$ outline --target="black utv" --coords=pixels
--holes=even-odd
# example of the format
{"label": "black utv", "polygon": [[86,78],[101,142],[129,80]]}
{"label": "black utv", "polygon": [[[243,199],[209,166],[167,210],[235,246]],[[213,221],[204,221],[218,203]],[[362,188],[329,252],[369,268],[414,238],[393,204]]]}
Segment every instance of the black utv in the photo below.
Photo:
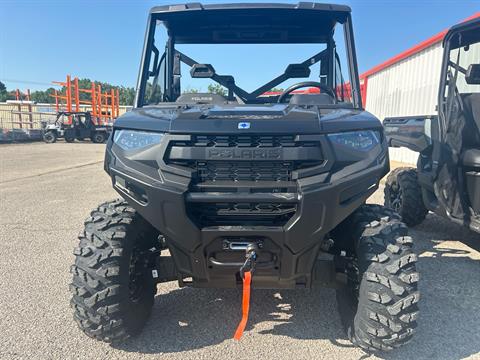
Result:
{"label": "black utv", "polygon": [[[74,317],[86,335],[108,342],[117,342],[140,332],[148,318],[154,301],[157,283],[177,280],[180,287],[242,288],[247,309],[250,284],[254,289],[291,289],[327,286],[336,288],[341,317],[351,342],[369,350],[388,350],[410,341],[416,327],[419,295],[417,288],[416,256],[412,251],[412,240],[396,212],[378,205],[366,205],[366,200],[376,191],[380,179],[389,172],[388,147],[381,122],[362,108],[350,8],[343,6],[302,2],[298,4],[244,4],[202,5],[198,3],[155,7],[150,11],[134,109],[117,119],[106,149],[105,168],[122,199],[102,204],[90,213],[76,251],[72,285]],[[291,59],[305,57],[286,65],[283,72],[251,92],[238,85],[248,80],[218,73],[214,67],[241,69],[229,63],[210,64],[193,58],[221,59],[228,56],[257,61],[256,55],[281,50]],[[194,83],[215,82],[221,94],[188,92]],[[249,66],[250,79],[259,80],[268,69],[258,60],[258,68]],[[281,95],[269,95],[279,84],[288,86]],[[295,91],[307,87],[308,93]]]}
{"label": "black utv", "polygon": [[75,141],[76,139],[82,141],[88,138],[95,143],[104,143],[108,138],[111,132],[111,125],[99,125],[93,120],[90,112],[73,112],[61,111],[56,114],[56,120],[52,123],[42,122],[43,138],[46,143],[55,143],[58,138],[64,138],[66,142],[70,143]]}
{"label": "black utv", "polygon": [[480,233],[480,18],[452,27],[444,39],[444,50],[438,98],[438,114],[430,116],[398,117],[385,119],[384,124],[389,145],[395,147],[405,147],[419,153],[417,168],[399,168],[392,171],[387,180],[385,188],[385,205],[394,209],[400,214],[407,225],[412,226],[420,224],[431,211],[456,223],[466,226],[475,231]]}

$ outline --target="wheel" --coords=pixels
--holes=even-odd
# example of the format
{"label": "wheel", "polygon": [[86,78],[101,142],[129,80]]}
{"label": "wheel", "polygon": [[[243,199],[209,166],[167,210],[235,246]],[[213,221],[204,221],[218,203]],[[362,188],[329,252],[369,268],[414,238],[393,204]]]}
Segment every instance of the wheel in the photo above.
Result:
{"label": "wheel", "polygon": [[156,286],[152,278],[150,264],[152,260],[152,248],[156,248],[158,243],[158,232],[122,199],[100,205],[85,221],[85,230],[79,235],[80,245],[74,250],[75,262],[71,269],[73,280],[70,286],[72,297],[71,304],[74,310],[74,318],[82,331],[91,337],[107,342],[115,342],[123,340],[140,332],[150,315],[156,291]]}
{"label": "wheel", "polygon": [[65,141],[69,143],[71,143],[75,141],[75,138],[73,137],[65,137]]}
{"label": "wheel", "polygon": [[93,136],[92,137],[92,141],[95,143],[104,143],[106,139],[106,137],[104,133],[102,132],[95,132]]}
{"label": "wheel", "polygon": [[337,290],[337,302],[342,323],[352,343],[368,351],[381,351],[390,350],[406,343],[411,339],[417,325],[419,293],[417,289],[418,274],[416,270],[417,257],[412,251],[413,242],[411,237],[407,236],[408,228],[400,221],[400,217],[393,210],[377,205],[363,205],[342,224],[350,234],[355,249],[353,254],[348,254],[349,258],[346,266],[347,284],[344,288]]}
{"label": "wheel", "polygon": [[55,132],[51,131],[46,131],[43,136],[43,140],[47,143],[55,143],[57,140],[57,136]]}
{"label": "wheel", "polygon": [[405,223],[409,226],[414,226],[420,224],[425,218],[428,212],[423,202],[421,187],[418,182],[416,169],[403,167],[395,169],[388,175],[384,190],[384,202],[386,207],[389,207],[399,213]]}

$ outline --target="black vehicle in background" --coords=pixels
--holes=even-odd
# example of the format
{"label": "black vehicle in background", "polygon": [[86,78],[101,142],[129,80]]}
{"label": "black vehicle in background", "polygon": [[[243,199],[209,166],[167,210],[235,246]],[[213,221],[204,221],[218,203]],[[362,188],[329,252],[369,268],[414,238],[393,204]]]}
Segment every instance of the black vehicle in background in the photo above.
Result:
{"label": "black vehicle in background", "polygon": [[422,222],[429,210],[454,222],[468,227],[476,232],[480,232],[480,18],[450,28],[444,40],[444,51],[438,102],[438,116],[403,117],[389,118],[384,121],[385,131],[390,147],[406,147],[419,153],[417,168],[397,168],[388,177],[385,188],[385,205],[394,209],[400,214],[407,225],[414,226]]}
{"label": "black vehicle in background", "polygon": [[[95,143],[104,143],[108,138],[112,130],[112,125],[97,125],[93,120],[90,112],[70,112],[62,111],[57,113],[55,121],[52,123],[42,122],[43,138],[46,143],[55,143],[58,138],[64,138],[66,142],[73,142],[76,140],[82,140],[89,139]],[[65,121],[66,117],[70,121]]]}
{"label": "black vehicle in background", "polygon": [[[328,286],[336,288],[341,319],[352,342],[368,350],[388,350],[410,341],[416,326],[418,300],[416,259],[406,227],[395,212],[382,206],[364,204],[389,170],[388,149],[381,122],[362,108],[350,8],[337,5],[301,2],[297,4],[191,4],[154,7],[149,16],[134,109],[117,119],[106,149],[105,168],[122,199],[102,204],[92,211],[79,238],[71,288],[75,320],[87,335],[108,342],[118,342],[141,331],[151,312],[157,283],[176,280],[180,286],[215,288],[234,288],[243,286],[247,294],[250,280],[254,289],[290,289]],[[255,63],[245,67],[260,80],[271,69],[257,70],[262,63],[256,56],[274,50],[283,49],[299,58],[298,62],[283,65],[285,70],[253,91],[239,87],[246,79],[218,73],[215,68],[242,70],[235,62],[225,62],[225,56],[237,56]],[[223,94],[188,92],[190,82],[201,84],[211,80],[225,90]],[[212,45],[218,53],[216,66],[193,58],[209,58]],[[278,85],[288,86],[280,96],[263,95]],[[294,91],[303,88],[316,88],[316,93],[303,94]]]}

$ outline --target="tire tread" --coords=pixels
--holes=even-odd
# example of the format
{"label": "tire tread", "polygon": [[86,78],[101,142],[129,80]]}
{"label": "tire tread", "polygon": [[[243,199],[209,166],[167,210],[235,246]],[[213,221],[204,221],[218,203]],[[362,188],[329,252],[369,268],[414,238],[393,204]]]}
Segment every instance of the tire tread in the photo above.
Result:
{"label": "tire tread", "polygon": [[[122,198],[114,201],[101,204],[98,208],[92,211],[90,215],[85,221],[85,228],[79,235],[79,245],[74,250],[75,264],[70,267],[74,278],[70,286],[70,291],[72,295],[71,306],[74,311],[74,318],[81,330],[91,337],[107,342],[116,342],[121,341],[138,332],[137,326],[132,326],[132,322],[126,321],[128,310],[125,305],[128,300],[128,274],[121,270],[128,268],[125,264],[129,261],[124,255],[128,253],[127,249],[133,242],[142,240],[142,233],[149,226]],[[150,308],[141,310],[138,321],[145,322],[150,312]],[[151,304],[153,305],[154,289],[151,289]]]}
{"label": "tire tread", "polygon": [[417,170],[415,168],[405,167],[400,167],[391,171],[386,180],[384,191],[384,196],[385,206],[389,207],[393,206],[390,202],[390,192],[399,187],[402,189],[402,204],[399,210],[403,222],[409,226],[415,226],[421,223],[425,219],[428,212],[423,202],[421,187],[418,182]]}
{"label": "tire tread", "polygon": [[400,220],[400,216],[392,210],[378,205],[364,205],[351,215],[350,223],[357,256],[360,287],[358,294],[358,303],[352,319],[346,319],[339,300],[340,313],[350,339],[355,344],[368,351],[386,351],[400,346],[411,340],[417,325],[419,292],[417,286],[419,275],[416,269],[417,256],[412,251],[413,240],[407,235],[408,229]]}

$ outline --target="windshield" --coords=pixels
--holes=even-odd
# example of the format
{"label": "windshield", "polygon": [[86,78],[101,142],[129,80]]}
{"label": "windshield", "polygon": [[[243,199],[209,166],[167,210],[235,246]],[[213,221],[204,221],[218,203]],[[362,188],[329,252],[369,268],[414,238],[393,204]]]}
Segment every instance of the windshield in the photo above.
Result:
{"label": "windshield", "polygon": [[455,87],[460,94],[480,93],[480,84],[473,83],[466,78],[469,68],[480,63],[480,38],[478,42],[469,44],[456,49],[452,49],[450,52],[447,75],[450,79],[449,87],[453,89]]}
{"label": "windshield", "polygon": [[[440,130],[445,141],[447,133],[456,131],[460,132],[456,135],[452,135],[451,139],[456,139],[456,146],[461,146],[462,143],[471,143],[474,147],[478,147],[478,141],[475,137],[475,126],[471,123],[475,118],[476,110],[475,105],[478,104],[478,97],[480,94],[480,32],[478,27],[475,23],[472,25],[466,25],[447,35],[445,42],[444,64],[442,70],[441,85],[439,95]],[[458,143],[458,139],[463,140]]]}
{"label": "windshield", "polygon": [[[143,76],[141,78],[138,105],[156,105],[167,102],[181,101],[185,99],[182,95],[207,93],[219,95],[227,101],[249,104],[262,103],[275,103],[281,94],[292,85],[308,81],[310,85],[301,87],[288,94],[313,94],[324,93],[332,97],[332,104],[351,107],[355,105],[352,99],[350,66],[343,24],[337,23],[334,28],[334,36],[321,42],[309,43],[243,43],[236,44],[228,43],[175,43],[174,34],[170,37],[163,21],[153,20],[147,41]],[[202,96],[190,96],[190,99],[202,99]]]}
{"label": "windshield", "polygon": [[447,44],[448,48],[446,55],[446,66],[444,74],[443,85],[441,89],[440,99],[440,103],[445,105],[449,114],[455,110],[455,105],[459,103],[461,108],[464,102],[468,103],[476,94],[480,94],[480,34],[477,28],[467,31],[463,31],[455,34],[449,39]]}
{"label": "windshield", "polygon": [[[200,63],[211,63],[218,74],[233,75],[236,85],[248,92],[252,92],[262,85],[267,83],[284,72],[289,63],[301,63],[314,57],[313,51],[320,53],[327,48],[325,44],[319,44],[318,49],[312,49],[312,45],[298,44],[221,44],[181,44],[175,47],[183,53],[188,55]],[[191,78],[190,67],[182,63],[182,89],[194,89],[205,93],[212,84],[212,79]],[[287,79],[269,90],[285,88],[299,81],[310,80],[319,80],[321,60],[309,69],[311,75],[296,79]]]}

